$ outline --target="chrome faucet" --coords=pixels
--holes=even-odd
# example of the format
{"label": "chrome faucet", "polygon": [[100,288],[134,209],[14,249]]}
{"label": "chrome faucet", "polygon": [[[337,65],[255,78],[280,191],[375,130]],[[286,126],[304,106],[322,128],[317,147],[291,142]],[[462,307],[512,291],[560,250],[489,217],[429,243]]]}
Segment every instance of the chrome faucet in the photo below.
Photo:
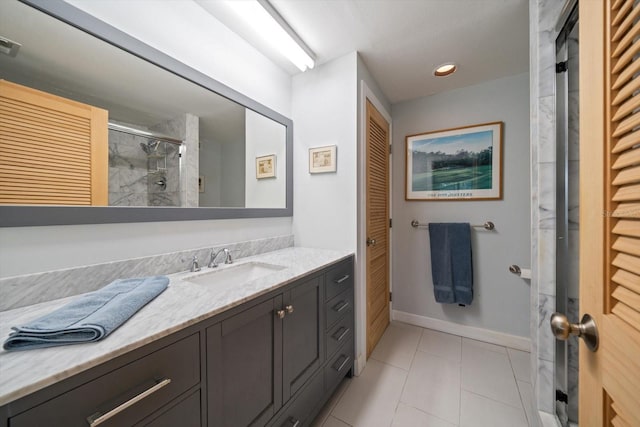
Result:
{"label": "chrome faucet", "polygon": [[216,268],[218,265],[216,261],[217,258],[220,253],[224,253],[225,257],[224,262],[226,264],[232,264],[233,260],[231,256],[231,252],[228,248],[224,248],[221,250],[216,252],[212,249],[209,262],[208,265],[209,268]]}
{"label": "chrome faucet", "polygon": [[201,267],[199,265],[197,256],[193,256],[193,257],[190,269],[191,272],[196,272],[201,271]]}

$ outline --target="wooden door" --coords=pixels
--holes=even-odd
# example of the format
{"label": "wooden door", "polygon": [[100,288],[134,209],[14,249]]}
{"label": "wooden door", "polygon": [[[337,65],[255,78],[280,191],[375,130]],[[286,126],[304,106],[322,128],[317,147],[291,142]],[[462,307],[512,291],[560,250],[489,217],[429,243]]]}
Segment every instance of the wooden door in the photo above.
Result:
{"label": "wooden door", "polygon": [[366,220],[367,245],[366,262],[367,304],[366,310],[367,314],[367,358],[370,355],[389,323],[389,192],[389,124],[367,99],[366,112]]}
{"label": "wooden door", "polygon": [[0,79],[0,204],[103,205],[108,205],[108,111]]}
{"label": "wooden door", "polygon": [[596,352],[589,352],[584,345],[580,345],[580,384],[579,421],[581,426],[640,426],[640,130],[639,95],[635,94],[640,86],[640,59],[636,58],[640,48],[640,21],[640,7],[631,0],[584,0],[579,3],[580,25],[580,88],[580,308],[594,317],[598,327],[600,345]]}

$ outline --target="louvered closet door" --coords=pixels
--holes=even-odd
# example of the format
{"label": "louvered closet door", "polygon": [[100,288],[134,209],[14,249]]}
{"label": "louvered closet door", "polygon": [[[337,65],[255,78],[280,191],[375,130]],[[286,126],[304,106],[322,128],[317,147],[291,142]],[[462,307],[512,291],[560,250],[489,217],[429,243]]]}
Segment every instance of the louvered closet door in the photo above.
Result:
{"label": "louvered closet door", "polygon": [[637,74],[640,70],[640,5],[632,0],[580,1],[580,62],[589,66],[580,68],[581,199],[580,203],[581,239],[580,308],[596,317],[600,337],[600,348],[593,354],[580,345],[580,426],[640,426],[640,111],[640,78]]}
{"label": "louvered closet door", "polygon": [[367,115],[367,132],[366,199],[367,219],[366,224],[367,240],[367,275],[366,279],[367,287],[367,357],[369,356],[380,339],[389,323],[390,318],[389,313],[389,125],[384,118],[367,99],[366,111]]}
{"label": "louvered closet door", "polygon": [[108,148],[107,111],[12,83],[0,79],[0,204],[95,205],[108,205]]}

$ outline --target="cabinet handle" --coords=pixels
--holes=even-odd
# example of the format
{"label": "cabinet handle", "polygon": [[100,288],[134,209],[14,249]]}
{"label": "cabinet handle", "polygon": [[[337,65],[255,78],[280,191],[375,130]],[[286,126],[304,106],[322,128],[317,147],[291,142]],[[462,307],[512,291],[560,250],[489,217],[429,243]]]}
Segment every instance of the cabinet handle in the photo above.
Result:
{"label": "cabinet handle", "polygon": [[299,427],[300,425],[300,420],[296,419],[292,417],[289,417],[287,420],[281,427]]}
{"label": "cabinet handle", "polygon": [[125,410],[140,401],[161,389],[171,383],[171,379],[165,378],[157,383],[153,386],[113,409],[105,414],[97,412],[86,418],[90,426],[90,427],[94,427],[99,425]]}
{"label": "cabinet handle", "polygon": [[279,319],[283,319],[284,318],[286,314],[285,310],[281,309],[276,311],[276,314]]}
{"label": "cabinet handle", "polygon": [[[335,339],[335,340],[339,342],[347,335],[350,330],[349,328],[343,327],[342,327],[331,337]],[[337,337],[335,336],[340,335]]]}
{"label": "cabinet handle", "polygon": [[341,303],[337,304],[333,307],[334,311],[339,312],[340,312],[349,306],[349,302],[347,301],[342,301]]}
{"label": "cabinet handle", "polygon": [[294,307],[292,305],[289,305],[285,306],[285,309],[288,314],[290,314],[294,312]]}
{"label": "cabinet handle", "polygon": [[351,275],[347,274],[345,275],[339,279],[333,281],[337,284],[340,284],[345,281],[349,279]]}
{"label": "cabinet handle", "polygon": [[341,371],[348,362],[349,362],[350,358],[351,357],[345,356],[343,354],[344,360],[340,363],[339,367],[336,367],[336,362],[333,366],[333,368],[337,371]]}

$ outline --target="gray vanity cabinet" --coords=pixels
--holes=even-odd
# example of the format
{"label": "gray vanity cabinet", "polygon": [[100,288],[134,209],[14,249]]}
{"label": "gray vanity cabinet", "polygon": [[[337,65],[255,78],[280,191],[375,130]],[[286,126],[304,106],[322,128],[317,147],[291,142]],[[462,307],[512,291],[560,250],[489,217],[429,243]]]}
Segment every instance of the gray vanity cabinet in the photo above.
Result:
{"label": "gray vanity cabinet", "polygon": [[207,329],[207,353],[208,427],[221,427],[265,426],[280,408],[320,367],[324,360],[323,317],[323,276],[317,276],[311,279],[305,279],[287,288],[282,294],[255,305]]}
{"label": "gray vanity cabinet", "polygon": [[350,257],[182,330],[0,407],[0,427],[28,427],[37,426],[68,427],[93,425],[103,427],[115,426],[194,427],[205,425],[209,427],[300,427],[308,425],[345,376],[352,370],[354,357],[353,261]]}
{"label": "gray vanity cabinet", "polygon": [[208,405],[208,427],[219,427],[263,426],[271,419],[282,405],[282,320],[275,313],[282,308],[282,296],[280,295],[249,308],[207,329],[207,375]]}

